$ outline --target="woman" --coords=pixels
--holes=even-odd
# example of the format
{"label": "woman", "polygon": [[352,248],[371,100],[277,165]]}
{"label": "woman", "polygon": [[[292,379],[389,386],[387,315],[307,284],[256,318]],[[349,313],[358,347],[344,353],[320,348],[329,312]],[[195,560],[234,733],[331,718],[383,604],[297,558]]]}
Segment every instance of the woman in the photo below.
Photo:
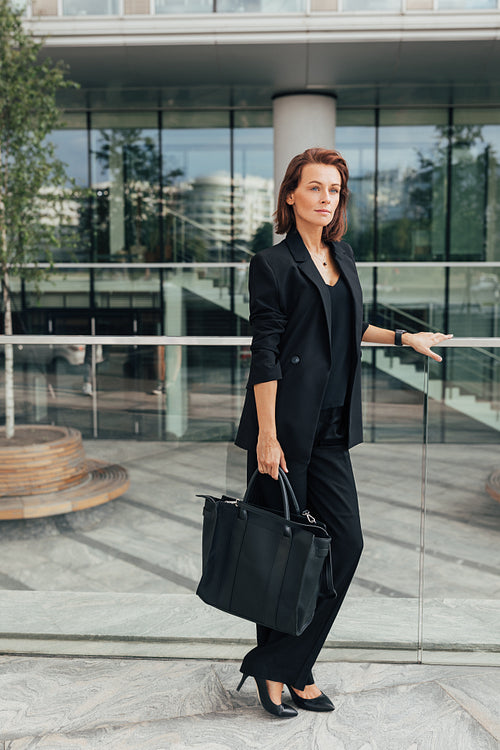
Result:
{"label": "woman", "polygon": [[280,189],[276,217],[277,233],[287,235],[282,242],[253,256],[249,269],[250,317],[253,332],[251,369],[236,444],[248,451],[248,477],[258,468],[261,474],[259,500],[269,506],[281,507],[276,487],[279,466],[287,473],[300,505],[324,522],[334,542],[332,546],[336,598],[320,597],[313,620],[300,636],[291,636],[257,625],[257,646],[246,655],[241,666],[243,677],[238,690],[248,675],[254,676],[262,706],[272,714],[284,718],[298,715],[294,708],[282,703],[283,684],[287,684],[293,702],[300,708],[315,711],[332,711],[334,706],[315,684],[311,670],[339,610],[356,569],[363,545],[356,491],[348,449],[362,441],[360,341],[411,346],[416,351],[442,361],[430,348],[451,337],[440,333],[410,333],[379,328],[362,321],[362,294],[351,247],[341,239],[346,229],[348,167],[337,151],[317,148],[307,150],[291,159]]}

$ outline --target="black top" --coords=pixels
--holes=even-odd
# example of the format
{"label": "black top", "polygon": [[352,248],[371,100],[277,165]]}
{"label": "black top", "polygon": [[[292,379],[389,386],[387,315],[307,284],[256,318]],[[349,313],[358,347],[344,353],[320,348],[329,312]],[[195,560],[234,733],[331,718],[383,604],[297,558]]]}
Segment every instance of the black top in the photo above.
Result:
{"label": "black top", "polygon": [[332,315],[332,365],[321,409],[343,406],[345,401],[351,375],[353,356],[353,303],[350,291],[341,275],[335,285],[331,286],[327,285],[330,292]]}

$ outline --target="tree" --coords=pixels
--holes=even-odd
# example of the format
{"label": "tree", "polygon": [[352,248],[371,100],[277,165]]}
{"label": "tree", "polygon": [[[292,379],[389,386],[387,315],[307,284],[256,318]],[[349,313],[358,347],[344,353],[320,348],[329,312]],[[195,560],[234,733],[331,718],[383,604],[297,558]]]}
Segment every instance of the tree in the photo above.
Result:
{"label": "tree", "polygon": [[[56,95],[62,89],[75,84],[66,80],[64,66],[48,61],[41,61],[39,55],[43,43],[22,27],[22,11],[13,9],[9,0],[0,0],[0,267],[4,313],[4,334],[12,334],[12,318],[9,288],[9,276],[14,275],[39,282],[47,272],[38,267],[39,260],[51,262],[52,256],[51,249],[61,243],[59,230],[64,212],[64,202],[68,200],[65,166],[55,155],[55,145],[46,139],[52,131],[61,125],[61,114],[56,103]],[[5,344],[5,380],[6,436],[10,439],[14,434],[13,345]]]}
{"label": "tree", "polygon": [[273,227],[271,222],[263,222],[256,230],[250,242],[250,249],[252,253],[256,253],[260,250],[269,247],[273,244]]}
{"label": "tree", "polygon": [[[97,228],[98,254],[100,258],[110,256],[110,216],[112,211],[119,215],[123,228],[123,244],[115,255],[127,261],[138,260],[163,260],[164,248],[160,247],[158,220],[158,204],[164,207],[170,195],[179,198],[179,191],[172,190],[176,178],[184,174],[178,167],[161,174],[162,195],[160,191],[160,179],[159,168],[161,157],[156,140],[138,128],[121,128],[113,130],[100,130],[99,143],[95,154],[98,161],[108,173],[107,179],[108,183],[97,206]],[[167,214],[164,218],[165,237],[168,237],[172,217]]]}

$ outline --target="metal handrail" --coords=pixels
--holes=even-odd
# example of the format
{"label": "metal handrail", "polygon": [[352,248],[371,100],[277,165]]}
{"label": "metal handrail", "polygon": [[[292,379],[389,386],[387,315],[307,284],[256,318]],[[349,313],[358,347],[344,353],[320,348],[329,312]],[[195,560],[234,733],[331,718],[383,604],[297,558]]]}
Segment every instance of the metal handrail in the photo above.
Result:
{"label": "metal handrail", "polygon": [[[0,345],[9,344],[71,344],[90,345],[94,344],[109,345],[157,345],[208,346],[249,346],[252,339],[248,336],[180,336],[158,335],[117,336],[105,335],[64,335],[42,334],[15,334],[13,335],[0,335]],[[437,346],[445,348],[500,348],[500,337],[458,337],[444,341]],[[393,345],[363,342],[362,346],[368,348],[385,348]]]}
{"label": "metal handrail", "polygon": [[[35,267],[47,269],[130,269],[195,268],[240,268],[249,265],[249,261],[229,262],[207,262],[203,261],[189,262],[123,262],[119,261],[111,262],[66,262],[48,263],[29,263],[23,264],[23,268],[30,269]],[[474,268],[481,270],[487,268],[500,268],[500,261],[356,261],[356,267],[361,268]]]}

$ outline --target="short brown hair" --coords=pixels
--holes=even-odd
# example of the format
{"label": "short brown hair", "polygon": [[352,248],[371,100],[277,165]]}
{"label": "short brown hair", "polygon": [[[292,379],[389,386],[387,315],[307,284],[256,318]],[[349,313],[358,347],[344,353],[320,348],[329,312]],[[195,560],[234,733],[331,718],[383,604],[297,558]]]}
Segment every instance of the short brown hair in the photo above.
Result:
{"label": "short brown hair", "polygon": [[303,168],[306,164],[324,164],[331,165],[337,168],[341,177],[340,200],[332,220],[323,230],[323,240],[332,241],[341,239],[347,229],[347,220],[346,211],[349,192],[347,185],[349,173],[346,161],[337,151],[324,148],[310,148],[293,157],[288,166],[279,191],[277,206],[275,213],[275,225],[277,234],[285,234],[295,228],[296,224],[293,208],[286,200],[289,194],[295,190],[300,181]]}

